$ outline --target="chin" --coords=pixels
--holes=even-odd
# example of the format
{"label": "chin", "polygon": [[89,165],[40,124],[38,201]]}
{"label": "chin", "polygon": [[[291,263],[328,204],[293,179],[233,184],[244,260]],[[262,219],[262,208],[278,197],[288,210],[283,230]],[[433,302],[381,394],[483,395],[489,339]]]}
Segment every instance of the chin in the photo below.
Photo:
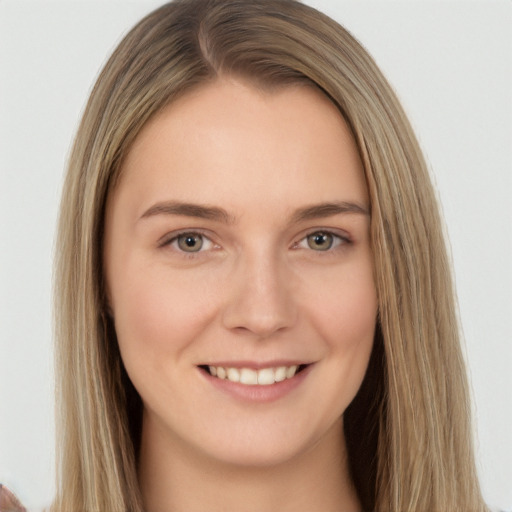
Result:
{"label": "chin", "polygon": [[272,446],[258,446],[255,444],[248,446],[232,445],[230,449],[221,453],[217,452],[210,452],[210,458],[215,461],[224,465],[235,467],[241,469],[266,469],[287,464],[297,459],[302,454],[307,452],[308,447],[276,446],[274,442]]}
{"label": "chin", "polygon": [[312,455],[318,451],[322,451],[322,446],[330,446],[332,451],[334,440],[335,444],[343,439],[342,428],[342,419],[341,417],[328,428],[322,429],[301,428],[307,425],[295,424],[293,428],[289,425],[267,425],[259,430],[236,429],[232,431],[231,435],[217,436],[211,431],[209,439],[203,438],[204,443],[202,447],[198,447],[211,461],[243,469],[259,469],[275,467],[292,463],[296,464]]}

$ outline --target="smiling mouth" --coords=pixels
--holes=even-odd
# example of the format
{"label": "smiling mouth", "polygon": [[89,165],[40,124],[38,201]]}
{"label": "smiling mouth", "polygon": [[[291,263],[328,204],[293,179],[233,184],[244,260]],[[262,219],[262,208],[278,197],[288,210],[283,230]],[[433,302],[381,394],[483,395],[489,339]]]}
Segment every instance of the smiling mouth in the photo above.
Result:
{"label": "smiling mouth", "polygon": [[211,376],[221,380],[225,380],[250,386],[267,386],[287,380],[292,378],[310,365],[302,364],[300,365],[284,366],[264,368],[258,370],[247,368],[242,368],[202,365],[199,367]]}

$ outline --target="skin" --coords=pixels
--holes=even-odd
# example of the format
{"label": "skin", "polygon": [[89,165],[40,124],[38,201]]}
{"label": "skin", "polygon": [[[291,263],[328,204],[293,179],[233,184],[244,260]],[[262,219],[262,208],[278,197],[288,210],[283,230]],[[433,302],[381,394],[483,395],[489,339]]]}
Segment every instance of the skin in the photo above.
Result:
{"label": "skin", "polygon": [[[121,180],[107,202],[104,258],[108,296],[124,364],[144,403],[139,478],[147,512],[204,510],[273,511],[358,511],[360,507],[348,473],[342,414],[360,388],[372,348],[377,311],[369,233],[368,196],[361,162],[350,131],[335,106],[313,87],[295,86],[265,92],[247,83],[225,77],[186,94],[153,118],[138,136],[123,164]],[[310,364],[297,385],[276,399],[260,401],[234,395],[216,386],[200,365],[237,361],[254,364],[280,360]],[[346,212],[337,208],[310,210],[313,205],[342,202],[352,205]],[[198,252],[188,252],[182,232],[197,233],[193,250],[202,245]],[[176,208],[176,202],[219,208],[223,213],[187,208]]]}

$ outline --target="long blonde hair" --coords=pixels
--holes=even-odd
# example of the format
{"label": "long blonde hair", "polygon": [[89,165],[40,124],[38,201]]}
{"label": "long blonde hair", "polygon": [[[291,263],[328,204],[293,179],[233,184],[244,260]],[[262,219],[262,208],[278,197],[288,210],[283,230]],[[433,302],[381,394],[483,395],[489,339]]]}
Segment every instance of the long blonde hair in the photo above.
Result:
{"label": "long blonde hair", "polygon": [[474,463],[468,389],[460,342],[452,280],[436,198],[420,148],[395,94],[367,52],[345,29],[323,14],[293,0],[177,0],[158,9],[139,23],[122,41],[102,71],[91,94],[72,151],[62,197],[56,260],[56,330],[58,483],[53,512],[143,512],[136,471],[142,403],[124,370],[111,320],[105,307],[102,255],[103,222],[106,198],[119,179],[122,161],[141,128],[157,112],[180,95],[223,74],[242,77],[268,89],[298,82],[315,84],[336,104],[352,131],[364,165],[371,205],[371,232],[379,312],[374,349],[363,386],[343,417],[352,475],[364,510],[381,512],[484,511]]}

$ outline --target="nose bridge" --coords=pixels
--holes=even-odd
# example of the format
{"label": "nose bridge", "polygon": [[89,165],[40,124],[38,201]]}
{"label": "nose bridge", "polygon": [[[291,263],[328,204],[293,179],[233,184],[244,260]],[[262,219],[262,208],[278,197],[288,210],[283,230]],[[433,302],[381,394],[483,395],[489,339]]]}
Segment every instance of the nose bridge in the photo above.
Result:
{"label": "nose bridge", "polygon": [[229,295],[224,312],[224,325],[228,328],[249,331],[260,337],[267,337],[273,333],[291,326],[295,320],[295,306],[290,288],[290,276],[285,259],[281,258],[269,248],[265,250],[259,249],[242,254],[230,278]]}

